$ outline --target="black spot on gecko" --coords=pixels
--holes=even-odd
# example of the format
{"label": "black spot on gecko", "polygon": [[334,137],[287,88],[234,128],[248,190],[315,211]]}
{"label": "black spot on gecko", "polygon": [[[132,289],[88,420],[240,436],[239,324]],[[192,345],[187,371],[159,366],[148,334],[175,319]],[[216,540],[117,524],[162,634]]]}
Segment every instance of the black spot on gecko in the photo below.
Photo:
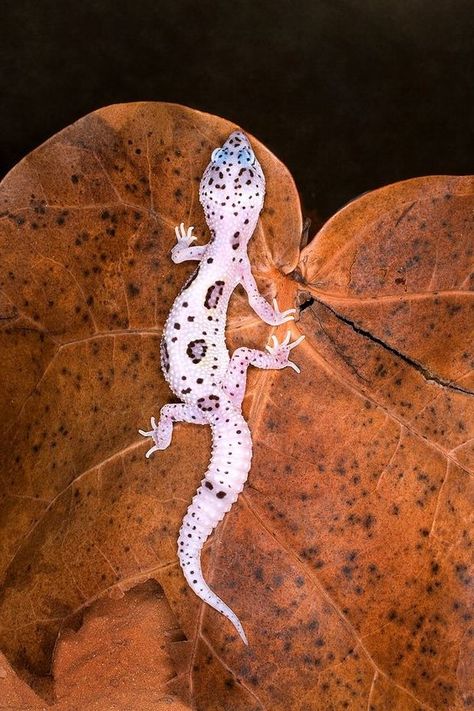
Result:
{"label": "black spot on gecko", "polygon": [[170,364],[169,359],[169,355],[166,340],[162,338],[160,351],[161,355],[161,365],[163,369],[167,372],[169,371]]}
{"label": "black spot on gecko", "polygon": [[188,343],[187,347],[186,352],[189,358],[191,358],[192,362],[196,364],[200,362],[205,356],[208,348],[204,339],[197,339]]}
{"label": "black spot on gecko", "polygon": [[217,307],[219,300],[223,293],[224,281],[218,280],[208,288],[204,302],[204,306],[209,309]]}
{"label": "black spot on gecko", "polygon": [[197,403],[197,407],[203,411],[210,412],[214,410],[219,409],[220,405],[220,398],[216,395],[212,394],[205,397],[198,398]]}
{"label": "black spot on gecko", "polygon": [[212,483],[208,481],[207,482],[206,480],[205,485],[209,490],[213,490],[213,488],[214,488]]}
{"label": "black spot on gecko", "polygon": [[221,499],[225,497],[227,492],[221,491],[216,494],[217,499],[218,498]]}
{"label": "black spot on gecko", "polygon": [[233,236],[231,245],[233,250],[237,250],[239,248],[240,244],[240,239],[239,241],[240,233],[239,231],[236,231]]}

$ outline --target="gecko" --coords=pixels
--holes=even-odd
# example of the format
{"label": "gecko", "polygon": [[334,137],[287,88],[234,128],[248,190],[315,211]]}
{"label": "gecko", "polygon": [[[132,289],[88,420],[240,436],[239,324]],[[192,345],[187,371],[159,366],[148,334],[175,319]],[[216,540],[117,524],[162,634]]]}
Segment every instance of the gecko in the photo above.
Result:
{"label": "gecko", "polygon": [[201,567],[201,549],[212,532],[237,499],[248,477],[252,455],[252,441],[249,427],[241,412],[249,365],[264,369],[300,368],[289,359],[291,350],[303,340],[303,335],[291,343],[289,331],[281,344],[274,334],[266,352],[241,346],[230,356],[224,339],[228,304],[234,290],[240,283],[247,293],[250,306],[265,323],[274,326],[294,320],[295,309],[280,311],[275,298],[271,304],[259,293],[246,250],[263,207],[265,192],[265,176],[246,135],[240,131],[233,131],[221,147],[215,149],[200,181],[199,196],[210,235],[210,241],[204,246],[194,245],[193,226],[186,229],[184,223],[175,228],[176,243],[171,252],[173,262],[195,261],[200,262],[175,300],[165,323],[160,347],[161,367],[168,386],[182,402],[163,405],[158,422],[152,417],[150,431],[139,430],[140,435],[152,439],[154,444],[146,453],[146,458],[170,445],[174,423],[183,422],[210,426],[212,435],[212,452],[209,466],[183,519],[178,538],[178,558],[185,577],[190,587],[203,601],[222,614],[232,623],[244,643],[248,641],[239,618],[211,589],[204,579]]}

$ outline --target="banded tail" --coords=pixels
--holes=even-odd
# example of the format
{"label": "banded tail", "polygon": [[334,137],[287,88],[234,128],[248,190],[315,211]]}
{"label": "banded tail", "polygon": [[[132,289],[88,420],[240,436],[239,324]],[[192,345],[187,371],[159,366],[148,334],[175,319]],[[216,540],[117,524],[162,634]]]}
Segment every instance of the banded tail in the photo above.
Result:
{"label": "banded tail", "polygon": [[246,646],[248,642],[241,623],[235,613],[213,592],[204,579],[201,568],[200,556],[202,547],[216,526],[230,509],[242,490],[250,468],[252,451],[250,430],[241,413],[230,401],[226,401],[221,397],[221,410],[209,417],[212,434],[212,455],[208,469],[184,517],[178,539],[178,555],[186,580],[195,593],[204,601],[227,618],[233,624]]}

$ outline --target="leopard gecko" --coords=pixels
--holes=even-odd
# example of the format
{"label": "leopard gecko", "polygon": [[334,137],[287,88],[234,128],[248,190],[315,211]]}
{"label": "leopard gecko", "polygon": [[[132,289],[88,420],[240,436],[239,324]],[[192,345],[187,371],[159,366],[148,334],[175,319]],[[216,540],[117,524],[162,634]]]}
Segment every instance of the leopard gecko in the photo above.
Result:
{"label": "leopard gecko", "polygon": [[244,347],[238,348],[230,358],[225,341],[226,314],[230,297],[238,284],[243,284],[252,308],[265,323],[275,326],[293,320],[294,309],[280,311],[274,298],[272,307],[258,291],[247,253],[247,245],[254,231],[264,202],[265,176],[244,132],[234,131],[220,148],[215,149],[200,182],[199,196],[211,237],[205,246],[191,246],[196,239],[192,227],[185,229],[184,223],[175,228],[177,243],[172,249],[171,258],[176,264],[188,260],[199,261],[199,266],[185,284],[174,302],[164,327],[161,343],[161,365],[164,376],[173,392],[182,402],[161,407],[158,424],[152,416],[150,431],[139,430],[141,435],[151,438],[154,444],[146,453],[147,459],[154,451],[166,449],[171,443],[173,423],[184,422],[211,426],[212,452],[209,466],[183,520],[178,539],[178,557],[187,582],[199,597],[230,620],[244,642],[248,644],[241,622],[236,615],[207,585],[201,569],[201,549],[213,530],[236,500],[248,476],[252,454],[251,433],[241,411],[246,386],[247,370],[250,365],[265,369],[280,369],[288,366],[299,372],[298,367],[289,359],[290,351],[302,341],[304,336],[290,343],[290,331],[281,343],[273,336],[265,352]]}

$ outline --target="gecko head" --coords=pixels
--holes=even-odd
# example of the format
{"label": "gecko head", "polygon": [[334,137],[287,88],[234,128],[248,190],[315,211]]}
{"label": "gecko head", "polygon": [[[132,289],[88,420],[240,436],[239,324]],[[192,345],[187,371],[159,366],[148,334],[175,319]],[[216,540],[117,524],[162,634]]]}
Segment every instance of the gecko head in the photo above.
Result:
{"label": "gecko head", "polygon": [[253,151],[246,135],[240,131],[236,131],[230,134],[223,146],[214,150],[211,156],[211,161],[204,172],[200,185],[200,201],[202,205],[209,225],[219,229],[219,223],[241,224],[248,226],[249,237],[254,229],[263,205],[265,190],[265,179],[262,168]]}

